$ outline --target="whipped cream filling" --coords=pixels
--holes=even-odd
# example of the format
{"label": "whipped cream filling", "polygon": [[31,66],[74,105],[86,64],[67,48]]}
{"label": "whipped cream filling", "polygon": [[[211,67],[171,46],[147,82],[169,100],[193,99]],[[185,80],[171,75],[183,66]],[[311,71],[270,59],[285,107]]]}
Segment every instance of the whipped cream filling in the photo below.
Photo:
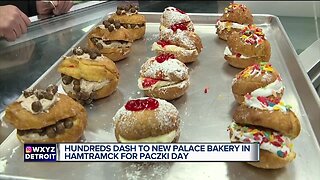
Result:
{"label": "whipped cream filling", "polygon": [[[227,46],[224,51],[224,55],[225,55],[229,57],[234,57],[232,58],[238,57],[236,55],[231,52],[228,46]],[[245,56],[241,54],[239,58],[246,59],[251,58],[246,56]]]}
{"label": "whipped cream filling", "polygon": [[60,100],[59,96],[58,98],[58,93],[56,93],[53,97],[52,101],[44,98],[39,100],[42,106],[42,111],[38,112],[36,112],[32,110],[32,103],[38,101],[38,98],[34,94],[26,98],[25,98],[23,94],[17,99],[17,102],[20,102],[21,106],[25,109],[33,114],[36,114],[46,112],[46,113],[50,111],[49,110],[56,102]]}
{"label": "whipped cream filling", "polygon": [[273,106],[270,106],[263,103],[258,100],[258,98],[250,95],[248,97],[246,94],[244,103],[249,107],[255,108],[263,110],[268,110],[270,111],[279,110],[283,112],[287,112],[288,111],[288,107],[282,102],[281,102],[277,104],[273,104]]}
{"label": "whipped cream filling", "polygon": [[172,131],[166,134],[157,136],[155,137],[150,137],[134,140],[128,140],[124,138],[120,135],[119,134],[119,138],[120,142],[126,143],[129,142],[127,143],[134,142],[146,142],[163,143],[169,143],[173,141],[177,135],[178,132],[175,130]]}
{"label": "whipped cream filling", "polygon": [[[100,89],[106,85],[110,83],[110,81],[108,80],[106,80],[99,82],[88,81],[83,79],[80,79],[80,86],[81,92],[85,92],[91,94],[91,93]],[[74,94],[76,93],[73,89],[73,83],[71,83],[67,85],[63,83],[61,84],[63,85],[65,90],[67,93],[70,92]]]}
{"label": "whipped cream filling", "polygon": [[103,39],[98,39],[98,42],[96,43],[101,43],[104,49],[105,48],[130,48],[132,44],[133,43],[127,42],[123,43],[115,41],[113,41],[109,44],[106,44],[105,41],[101,40]]}
{"label": "whipped cream filling", "polygon": [[160,80],[148,87],[143,87],[143,85],[142,85],[145,78],[141,77],[138,80],[138,86],[140,90],[148,90],[161,87],[166,86],[177,83],[178,82],[166,81]]}
{"label": "whipped cream filling", "polygon": [[[247,132],[243,130],[247,129],[249,128],[242,126],[242,127],[233,122],[229,127],[232,132],[231,141],[234,142],[248,142],[248,141],[252,143],[257,141],[260,145],[260,149],[266,150],[279,156],[280,154],[278,153],[282,153],[286,152],[288,155],[291,151],[291,150],[289,146],[291,146],[291,141],[289,137],[280,134],[276,132],[272,132],[267,138],[264,134],[263,136],[260,130],[254,129],[253,131]],[[276,139],[277,141],[278,146],[272,144],[272,139],[276,138],[275,137],[281,138],[282,143],[280,144],[278,139]],[[268,139],[268,141],[263,141],[263,137]],[[259,133],[258,135],[253,133]]]}
{"label": "whipped cream filling", "polygon": [[165,88],[176,87],[183,88],[189,85],[190,83],[189,79],[187,79],[183,81],[178,82],[172,81],[164,81],[160,80],[158,81],[154,84],[148,87],[143,87],[142,83],[143,83],[144,78],[142,77],[141,76],[138,80],[138,86],[140,90],[152,90],[156,88],[160,88],[158,89]]}
{"label": "whipped cream filling", "polygon": [[283,82],[281,80],[277,79],[275,81],[271,83],[264,87],[259,88],[255,90],[252,92],[251,93],[252,96],[257,96],[255,97],[262,96],[266,97],[269,96],[274,95],[276,93],[281,93],[283,91],[284,87]]}
{"label": "whipped cream filling", "polygon": [[242,29],[248,25],[239,24],[239,23],[225,21],[225,22],[218,21],[217,24],[217,28],[221,34],[222,30],[226,29],[230,30],[231,28],[238,29]]}
{"label": "whipped cream filling", "polygon": [[105,58],[101,53],[101,56],[97,56],[95,59],[91,59],[89,54],[88,53],[84,53],[81,55],[73,55],[75,56],[79,59],[85,59],[97,61],[105,60],[106,56]]}
{"label": "whipped cream filling", "polygon": [[184,48],[174,45],[167,45],[163,47],[160,45],[156,43],[158,42],[154,42],[152,46],[152,51],[166,51],[177,52],[181,52],[182,54],[187,56],[192,54],[195,53],[195,55],[198,55],[198,51],[196,49],[188,50]]}

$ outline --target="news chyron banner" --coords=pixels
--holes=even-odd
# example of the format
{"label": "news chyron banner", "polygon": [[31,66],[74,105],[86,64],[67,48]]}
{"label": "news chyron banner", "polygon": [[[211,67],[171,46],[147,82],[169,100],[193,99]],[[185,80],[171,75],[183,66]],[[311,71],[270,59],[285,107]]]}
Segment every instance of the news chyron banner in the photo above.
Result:
{"label": "news chyron banner", "polygon": [[66,162],[70,162],[74,161],[79,162],[89,161],[96,162],[146,162],[150,161],[154,162],[158,161],[161,162],[165,161],[170,162],[229,162],[231,161],[236,162],[243,161],[248,162],[259,161],[259,143],[199,143],[184,143],[174,144],[170,143],[152,144],[137,144],[129,143],[131,144],[119,143],[62,143],[60,144],[25,144],[24,146],[25,150],[24,157],[25,162],[36,161],[54,162],[59,161]]}

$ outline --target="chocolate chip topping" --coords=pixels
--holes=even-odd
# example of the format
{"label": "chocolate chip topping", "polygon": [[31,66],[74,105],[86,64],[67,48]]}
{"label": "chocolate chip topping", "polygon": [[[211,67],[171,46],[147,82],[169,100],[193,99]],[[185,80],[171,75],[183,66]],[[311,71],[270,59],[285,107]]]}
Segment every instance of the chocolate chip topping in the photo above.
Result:
{"label": "chocolate chip topping", "polygon": [[32,103],[31,107],[34,112],[40,112],[42,109],[42,105],[40,101],[36,101]]}
{"label": "chocolate chip topping", "polygon": [[139,6],[136,5],[136,6],[133,7],[138,11],[139,10]]}
{"label": "chocolate chip topping", "polygon": [[[103,45],[100,43],[96,43],[96,47],[99,49],[103,49]],[[101,55],[100,53],[99,57]]]}
{"label": "chocolate chip topping", "polygon": [[62,82],[66,85],[70,84],[73,80],[74,79],[70,76],[66,76],[68,75],[64,76],[63,75]]}
{"label": "chocolate chip topping", "polygon": [[26,99],[27,98],[32,95],[34,94],[33,90],[27,90],[23,91],[23,95]]}
{"label": "chocolate chip topping", "polygon": [[109,18],[107,21],[112,24],[114,23],[114,19],[113,18]]}
{"label": "chocolate chip topping", "polygon": [[135,8],[131,8],[130,11],[131,13],[135,13],[136,11],[136,9]]}
{"label": "chocolate chip topping", "polygon": [[118,29],[121,27],[121,24],[118,22],[115,23],[115,28]]}
{"label": "chocolate chip topping", "polygon": [[91,99],[87,99],[86,101],[85,99],[85,104],[89,104],[92,103],[93,100]]}
{"label": "chocolate chip topping", "polygon": [[70,128],[73,126],[73,121],[70,119],[66,119],[64,122],[64,124],[65,128],[69,129]]}
{"label": "chocolate chip topping", "polygon": [[35,92],[36,97],[40,100],[44,98],[44,92],[39,90]]}
{"label": "chocolate chip topping", "polygon": [[73,89],[75,92],[80,92],[80,89],[81,91],[80,85],[75,85],[74,84]]}
{"label": "chocolate chip topping", "polygon": [[82,93],[81,92],[77,92],[76,95],[75,95],[77,100],[80,100],[81,99],[81,95]]}
{"label": "chocolate chip topping", "polygon": [[128,7],[128,5],[124,7],[125,11],[127,11],[128,12],[130,8],[130,4]]}
{"label": "chocolate chip topping", "polygon": [[80,85],[80,80],[76,79],[74,79],[73,84],[74,85]]}
{"label": "chocolate chip topping", "polygon": [[73,49],[73,54],[76,55],[80,55],[84,54],[83,48],[82,50],[80,47],[76,47],[78,48]]}
{"label": "chocolate chip topping", "polygon": [[94,52],[92,52],[88,55],[90,55],[90,59],[96,59],[98,55]]}
{"label": "chocolate chip topping", "polygon": [[111,23],[109,21],[105,20],[103,22],[103,26],[104,24],[106,28],[107,27],[111,25]]}
{"label": "chocolate chip topping", "polygon": [[46,98],[44,99],[51,100],[52,100],[54,96],[52,93],[46,92],[44,96]]}
{"label": "chocolate chip topping", "polygon": [[121,15],[121,10],[119,8],[116,12],[117,15]]}
{"label": "chocolate chip topping", "polygon": [[50,85],[46,88],[46,92],[53,94],[53,95],[57,93],[58,89],[58,86],[54,85]]}
{"label": "chocolate chip topping", "polygon": [[123,6],[119,5],[118,7],[117,5],[117,10],[123,10]]}
{"label": "chocolate chip topping", "polygon": [[56,132],[59,134],[63,133],[65,131],[64,122],[62,121],[60,121],[56,123]]}
{"label": "chocolate chip topping", "polygon": [[93,92],[91,93],[89,98],[91,99],[95,99],[97,95],[96,92]]}
{"label": "chocolate chip topping", "polygon": [[83,47],[82,49],[84,53],[88,53],[90,50],[87,48]]}
{"label": "chocolate chip topping", "polygon": [[108,25],[108,31],[111,32],[114,30],[114,26],[110,25],[109,27]]}
{"label": "chocolate chip topping", "polygon": [[51,126],[46,129],[46,133],[49,138],[53,138],[56,137],[56,128],[53,126]]}

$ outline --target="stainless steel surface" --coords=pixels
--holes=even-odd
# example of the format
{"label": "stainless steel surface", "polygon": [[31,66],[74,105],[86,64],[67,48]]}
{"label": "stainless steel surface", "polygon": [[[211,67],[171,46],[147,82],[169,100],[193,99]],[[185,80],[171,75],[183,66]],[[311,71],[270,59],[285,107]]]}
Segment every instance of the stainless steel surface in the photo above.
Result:
{"label": "stainless steel surface", "polygon": [[[271,61],[281,74],[286,88],[284,96],[284,101],[292,105],[301,122],[302,130],[300,135],[295,140],[296,159],[286,168],[278,170],[266,170],[258,169],[244,163],[108,163],[23,163],[23,148],[13,133],[0,145],[0,170],[5,175],[28,177],[56,179],[238,179],[315,179],[320,176],[320,160],[320,149],[310,123],[319,120],[319,98],[316,94],[307,75],[303,73],[301,64],[298,63],[296,54],[278,19],[269,15],[255,15],[255,22],[263,28],[272,46],[272,54]],[[226,43],[216,37],[214,24],[220,14],[193,14],[190,18],[194,21],[196,31],[203,41],[204,49],[200,55],[198,61],[188,65],[190,71],[191,85],[186,94],[182,97],[172,102],[179,110],[182,122],[180,142],[229,142],[227,127],[232,121],[232,114],[236,106],[231,90],[231,83],[234,75],[240,71],[228,65],[223,58],[223,53]],[[137,87],[137,80],[140,66],[150,57],[155,55],[150,49],[153,42],[157,40],[160,14],[147,13],[147,31],[144,39],[135,42],[130,57],[117,63],[120,73],[120,83],[117,91],[109,97],[96,102],[92,105],[86,107],[89,115],[88,126],[83,139],[88,142],[115,142],[112,122],[112,118],[116,111],[130,98],[140,97],[144,95]],[[44,87],[51,83],[59,83],[60,76],[56,71],[60,58],[33,86]],[[85,39],[81,39],[80,44],[85,45]],[[204,88],[209,88],[208,92],[204,93]]]}

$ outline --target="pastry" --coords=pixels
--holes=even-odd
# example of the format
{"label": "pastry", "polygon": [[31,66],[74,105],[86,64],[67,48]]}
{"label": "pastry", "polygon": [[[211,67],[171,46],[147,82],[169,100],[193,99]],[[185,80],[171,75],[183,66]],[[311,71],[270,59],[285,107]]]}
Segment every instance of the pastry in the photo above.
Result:
{"label": "pastry", "polygon": [[259,64],[255,64],[246,68],[236,75],[232,82],[232,91],[234,95],[236,101],[240,104],[244,101],[244,95],[249,94],[256,97],[261,96],[267,97],[276,100],[280,100],[282,96],[284,91],[284,87],[282,79],[276,69],[273,68],[271,64],[263,62]]}
{"label": "pastry", "polygon": [[145,98],[141,98],[130,100],[122,107],[119,109],[113,118],[114,122],[115,130],[115,136],[118,142],[126,143],[133,142],[145,142],[164,143],[177,142],[179,138],[180,132],[180,127],[179,129],[180,121],[178,111],[172,104],[164,100],[152,98],[148,97],[149,98],[143,97]]}
{"label": "pastry", "polygon": [[295,114],[291,111],[291,107],[281,102],[272,100],[266,97],[254,97],[248,94],[245,97],[245,101],[236,110],[233,116],[234,122],[229,126],[231,142],[260,142],[260,162],[250,162],[249,164],[260,168],[271,169],[276,169],[284,167],[294,159],[296,155],[292,148],[292,144],[291,140],[297,137],[300,133],[301,128],[300,123]]}
{"label": "pastry", "polygon": [[183,26],[186,30],[190,31],[194,31],[194,28],[193,23],[188,15],[183,11],[177,8],[173,7],[166,7],[164,11],[160,18],[160,31],[164,30],[165,29],[178,28],[176,27]]}
{"label": "pastry", "polygon": [[114,61],[117,61],[125,59],[129,54],[131,50],[132,42],[129,31],[121,25],[119,21],[111,18],[107,18],[109,19],[103,21],[103,24],[99,25],[90,32],[88,36],[88,47],[92,49],[96,49],[100,51],[100,53]]}
{"label": "pastry", "polygon": [[115,20],[120,22],[121,26],[125,27],[129,31],[130,37],[133,41],[134,40],[140,39],[144,36],[146,27],[145,25],[146,21],[145,16],[138,13],[139,7],[131,4],[127,5],[121,5],[117,6],[117,10],[116,13],[112,14],[111,17],[112,18]]}
{"label": "pastry", "polygon": [[140,72],[140,77],[138,80],[138,85],[139,89],[143,90],[145,94],[150,97],[160,98],[167,100],[172,100],[178,98],[184,94],[188,88],[190,83],[189,78],[188,69],[186,65],[178,60],[171,54],[163,54],[153,57],[147,60],[142,66]]}
{"label": "pastry", "polygon": [[66,95],[57,93],[57,86],[51,85],[44,90],[39,89],[31,90],[25,90],[21,96],[14,102],[7,107],[5,111],[5,121],[13,125],[17,130],[17,138],[23,143],[43,143],[66,142],[77,142],[83,134],[87,123],[87,114],[85,108]]}
{"label": "pastry", "polygon": [[253,24],[253,17],[250,10],[244,5],[242,4],[231,3],[228,7],[224,9],[224,12],[221,18],[217,21],[216,26],[217,30],[216,31],[216,35],[217,33],[218,37],[224,40],[227,40],[230,35],[234,32],[238,32],[246,26],[250,24]]}
{"label": "pastry", "polygon": [[109,59],[98,52],[90,49],[77,47],[73,51],[73,55],[65,57],[61,63],[58,68],[58,72],[60,72],[62,76],[62,86],[65,92],[71,97],[79,102],[88,104],[92,102],[92,100],[103,98],[108,96],[112,94],[117,88],[119,80],[119,72],[114,62]]}
{"label": "pastry", "polygon": [[155,51],[158,55],[166,53],[173,54],[176,58],[177,59],[184,63],[188,63],[196,61],[199,54],[202,50],[203,46],[200,37],[194,32],[185,30],[177,29],[165,29],[160,32],[160,36],[158,41],[153,43],[152,47],[152,51]]}
{"label": "pastry", "polygon": [[228,38],[227,42],[227,46],[224,53],[224,57],[227,62],[232,66],[239,68],[244,68],[260,62],[269,62],[271,54],[271,49],[269,41],[265,37],[264,33],[263,33],[261,28],[259,28],[254,25],[249,25],[243,29],[239,32],[235,32],[231,34],[230,38]]}

